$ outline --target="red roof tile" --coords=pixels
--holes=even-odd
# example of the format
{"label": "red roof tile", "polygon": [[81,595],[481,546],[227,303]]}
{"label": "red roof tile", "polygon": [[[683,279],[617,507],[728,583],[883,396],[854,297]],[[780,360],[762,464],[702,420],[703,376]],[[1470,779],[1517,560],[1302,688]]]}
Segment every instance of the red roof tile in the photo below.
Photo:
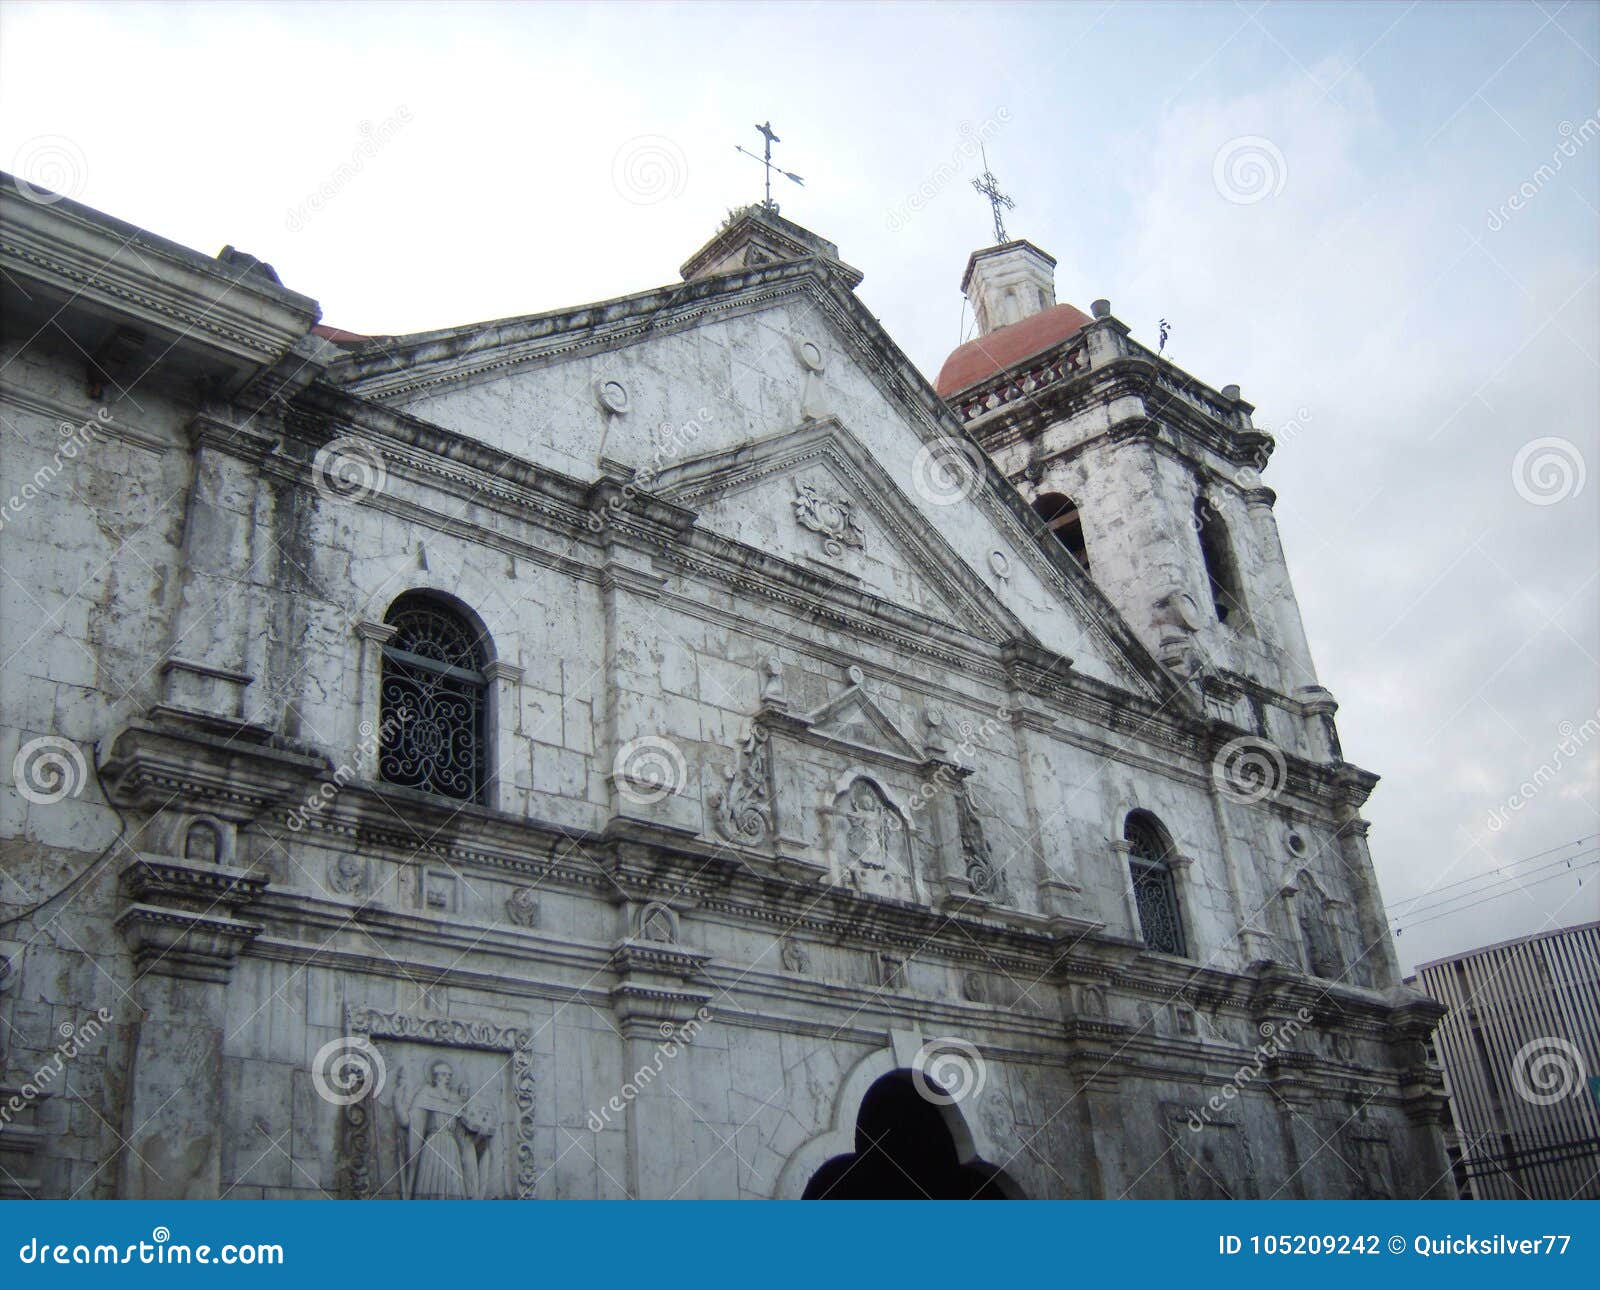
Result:
{"label": "red roof tile", "polygon": [[944,364],[934,386],[941,397],[947,397],[1050,348],[1074,335],[1093,320],[1070,304],[1061,304],[967,342],[952,352]]}

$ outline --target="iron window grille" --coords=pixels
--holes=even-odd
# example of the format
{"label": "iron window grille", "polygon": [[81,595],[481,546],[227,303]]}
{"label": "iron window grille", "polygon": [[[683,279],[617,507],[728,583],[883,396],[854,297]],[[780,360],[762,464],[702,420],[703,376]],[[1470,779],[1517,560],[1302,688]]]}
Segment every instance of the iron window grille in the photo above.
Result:
{"label": "iron window grille", "polygon": [[459,800],[481,802],[487,778],[487,679],[484,673],[485,651],[477,632],[459,614],[430,597],[409,596],[397,601],[385,621],[397,630],[384,646],[380,697],[380,778],[387,782]]}
{"label": "iron window grille", "polygon": [[1130,843],[1129,862],[1141,936],[1149,949],[1181,957],[1186,955],[1186,944],[1174,877],[1169,860],[1170,848],[1153,823],[1136,817],[1129,817],[1125,831],[1126,840]]}

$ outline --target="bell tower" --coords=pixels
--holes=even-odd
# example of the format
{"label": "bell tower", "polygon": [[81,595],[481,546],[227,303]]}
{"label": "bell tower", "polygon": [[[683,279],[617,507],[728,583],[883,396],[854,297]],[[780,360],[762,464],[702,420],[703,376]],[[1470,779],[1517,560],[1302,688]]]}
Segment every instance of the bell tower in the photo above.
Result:
{"label": "bell tower", "polygon": [[1272,511],[1275,494],[1260,481],[1275,441],[1257,427],[1237,385],[1213,389],[1134,340],[1104,299],[1095,301],[1089,315],[1056,300],[1053,258],[1028,241],[1013,241],[974,252],[962,280],[979,333],[949,356],[935,385],[980,444],[1036,510],[1042,541],[1054,542],[1083,569],[1160,660],[1203,692],[1212,711],[1261,731],[1317,760],[1338,759],[1332,699],[1318,684]]}

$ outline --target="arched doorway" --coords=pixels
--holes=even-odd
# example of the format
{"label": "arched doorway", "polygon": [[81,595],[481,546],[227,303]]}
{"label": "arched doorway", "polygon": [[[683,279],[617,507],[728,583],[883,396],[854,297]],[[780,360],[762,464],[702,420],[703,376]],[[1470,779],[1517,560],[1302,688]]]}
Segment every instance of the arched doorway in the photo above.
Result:
{"label": "arched doorway", "polygon": [[895,1070],[873,1082],[862,1099],[855,1126],[855,1152],[830,1158],[817,1169],[804,1189],[803,1199],[1007,1199],[1014,1190],[997,1170],[977,1162],[963,1165],[941,1107],[921,1096],[909,1071]]}

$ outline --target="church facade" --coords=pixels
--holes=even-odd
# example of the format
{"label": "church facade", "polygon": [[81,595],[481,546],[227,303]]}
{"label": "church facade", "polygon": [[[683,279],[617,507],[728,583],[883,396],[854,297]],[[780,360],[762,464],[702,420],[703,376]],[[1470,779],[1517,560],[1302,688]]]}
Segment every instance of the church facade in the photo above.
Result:
{"label": "church facade", "polygon": [[761,205],[735,213],[670,286],[574,309],[408,336],[365,337],[322,325],[317,304],[232,247],[213,258],[5,179],[0,586],[0,1192],[40,1197],[1314,1197],[1453,1195],[1427,1041],[1441,1009],[1399,982],[1359,812],[1377,778],[1343,759],[1330,695],[1317,684],[1261,471],[1273,446],[1235,387],[1213,390],[1136,343],[1103,300],[1086,314],[1056,300],[1051,257],[1024,240],[978,251],[963,281],[979,330],[930,385],[863,306],[836,247]]}

